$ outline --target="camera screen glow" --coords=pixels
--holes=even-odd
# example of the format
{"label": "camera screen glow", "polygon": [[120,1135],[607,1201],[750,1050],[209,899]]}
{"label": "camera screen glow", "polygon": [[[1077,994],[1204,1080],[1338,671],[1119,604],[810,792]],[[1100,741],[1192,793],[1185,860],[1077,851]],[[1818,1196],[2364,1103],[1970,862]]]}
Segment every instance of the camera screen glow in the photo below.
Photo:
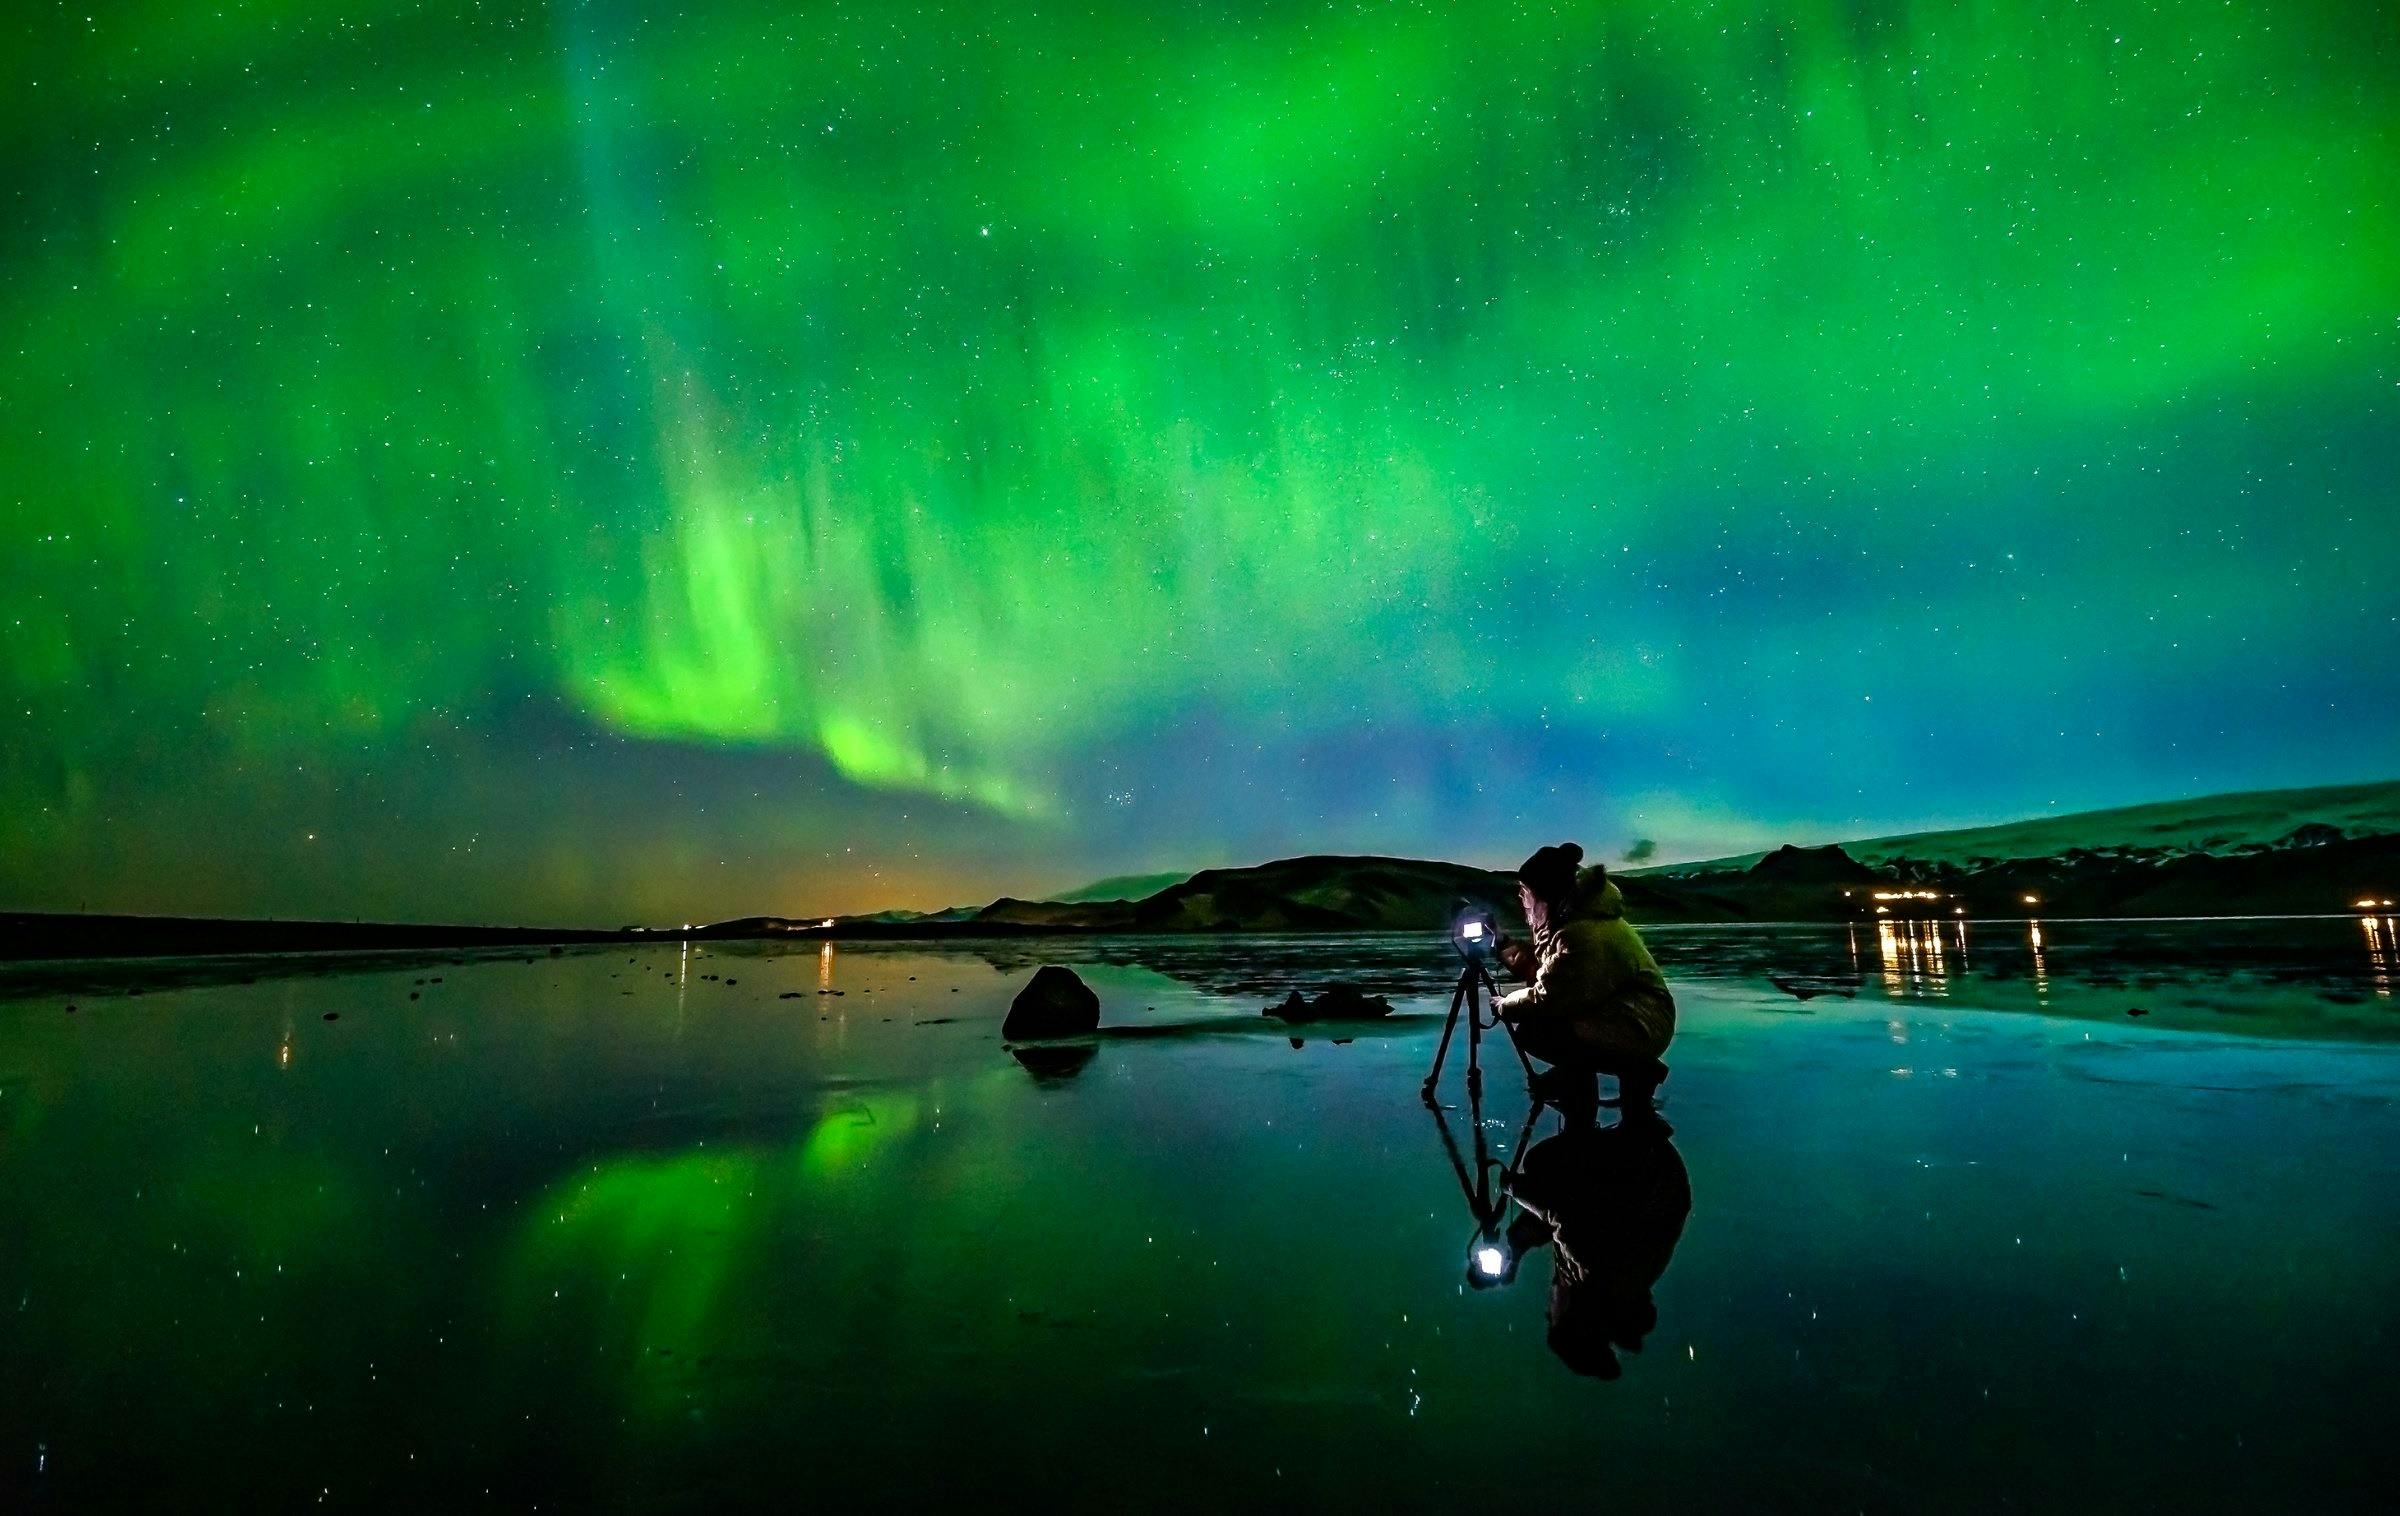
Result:
{"label": "camera screen glow", "polygon": [[1484,931],[1484,924],[1479,921],[1470,921],[1463,927],[1463,936],[1469,940],[1478,940],[1482,938]]}
{"label": "camera screen glow", "polygon": [[1481,1273],[1488,1277],[1497,1278],[1503,1273],[1505,1265],[1505,1257],[1498,1247],[1487,1246],[1477,1249],[1475,1255],[1475,1262]]}

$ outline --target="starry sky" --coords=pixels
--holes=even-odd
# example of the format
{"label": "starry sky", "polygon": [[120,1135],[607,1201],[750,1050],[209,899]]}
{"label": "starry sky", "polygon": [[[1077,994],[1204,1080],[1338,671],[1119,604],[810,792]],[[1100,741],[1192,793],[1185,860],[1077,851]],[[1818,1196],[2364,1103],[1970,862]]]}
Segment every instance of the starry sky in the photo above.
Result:
{"label": "starry sky", "polygon": [[1066,889],[1098,875],[1362,850],[1505,864],[1558,837],[1662,859],[2231,789],[2390,777],[2400,745],[2400,12],[2383,0],[1903,3],[780,3],[31,0],[10,13],[0,234],[0,907],[615,924],[945,904]]}

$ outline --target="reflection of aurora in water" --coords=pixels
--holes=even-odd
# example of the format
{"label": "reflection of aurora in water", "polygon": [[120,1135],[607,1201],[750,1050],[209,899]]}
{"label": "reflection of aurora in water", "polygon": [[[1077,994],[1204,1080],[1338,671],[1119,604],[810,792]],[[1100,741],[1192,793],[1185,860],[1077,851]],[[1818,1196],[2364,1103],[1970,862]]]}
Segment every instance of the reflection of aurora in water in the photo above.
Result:
{"label": "reflection of aurora in water", "polygon": [[[1046,1081],[1010,1061],[997,1026],[1031,969],[1001,944],[691,945],[314,970],[243,983],[217,966],[155,966],[145,994],[50,984],[0,1004],[0,1297],[28,1303],[0,1315],[0,1436],[45,1449],[62,1506],[235,1505],[757,1506],[804,1487],[826,1502],[1040,1490],[1076,1508],[1157,1501],[1157,1469],[1259,1505],[1404,1505],[1512,1438],[1511,1489],[1553,1505],[1588,1496],[1596,1463],[1631,1505],[1757,1508],[1806,1485],[1852,1507],[1899,1483],[1935,1502],[2156,1503],[2381,1488],[2373,1450],[2388,1303],[2394,1026],[2358,925],[2341,920],[2202,924],[2043,922],[2057,1016],[2032,1015],[2021,927],[1973,926],[1971,969],[1944,931],[1945,994],[1851,970],[1847,927],[1651,932],[1684,1008],[1667,1107],[1706,1210],[1659,1284],[1659,1330],[1599,1416],[1541,1341],[1539,1294],[1462,1292],[1455,1183],[1414,1099],[1455,963],[1441,939],[1050,941],[1123,1021],[1211,1033],[1101,1039],[1087,1066]],[[1259,975],[1388,983],[1400,1010],[1376,1036],[1289,1038],[1259,1014]],[[1035,1409],[1081,1432],[1081,1457],[1026,1431]],[[2228,1222],[2307,1247],[2225,1250]],[[2059,1396],[2061,1376],[2105,1375],[2127,1394]],[[1834,1441],[1872,1456],[1871,1474],[1824,1466]],[[2207,1372],[2218,1388],[2197,1405],[2162,1391]]]}
{"label": "reflection of aurora in water", "polygon": [[857,1283],[843,1260],[877,1252],[878,1217],[843,1197],[864,1183],[877,1146],[905,1139],[924,1115],[915,1096],[884,1094],[835,1101],[792,1148],[737,1145],[676,1153],[616,1155],[562,1180],[526,1207],[526,1222],[510,1262],[508,1321],[538,1343],[611,1351],[634,1370],[605,1380],[635,1399],[627,1407],[659,1416],[671,1412],[677,1375],[639,1372],[649,1358],[747,1350],[739,1325],[742,1297],[801,1275],[815,1292],[837,1279]]}
{"label": "reflection of aurora in water", "polygon": [[973,900],[1100,872],[1345,847],[1443,856],[1551,814],[1695,848],[1765,837],[1787,823],[1914,820],[2322,777],[2323,754],[2400,748],[2389,662],[2345,658],[2382,620],[2396,559],[2388,515],[2396,158],[2390,8],[2370,4],[1366,9],[708,5],[669,17],[619,0],[219,15],[170,6],[25,18],[25,89],[0,116],[19,177],[4,244],[11,547],[0,559],[0,691],[21,735],[0,748],[0,882],[18,903],[617,919]]}

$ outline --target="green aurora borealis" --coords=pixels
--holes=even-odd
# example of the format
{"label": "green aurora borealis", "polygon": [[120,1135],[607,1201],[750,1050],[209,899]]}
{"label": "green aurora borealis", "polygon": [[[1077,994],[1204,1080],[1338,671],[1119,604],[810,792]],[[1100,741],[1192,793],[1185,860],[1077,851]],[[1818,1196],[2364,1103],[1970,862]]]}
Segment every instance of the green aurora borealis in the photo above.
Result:
{"label": "green aurora borealis", "polygon": [[1675,854],[2234,788],[2389,776],[2400,753],[2400,13],[2387,3],[1223,5],[152,4],[21,10],[7,95],[0,656],[0,906],[614,922],[949,903],[1066,887],[1099,873],[1360,849],[1504,862],[1556,835]]}

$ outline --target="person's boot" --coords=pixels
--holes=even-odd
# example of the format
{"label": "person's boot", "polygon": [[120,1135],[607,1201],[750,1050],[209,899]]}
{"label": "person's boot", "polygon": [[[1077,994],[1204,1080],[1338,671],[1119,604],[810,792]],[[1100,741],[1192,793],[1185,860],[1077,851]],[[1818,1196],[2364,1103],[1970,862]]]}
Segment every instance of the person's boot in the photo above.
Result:
{"label": "person's boot", "polygon": [[1658,1059],[1644,1059],[1618,1070],[1619,1099],[1610,1103],[1618,1106],[1622,1121],[1657,1119],[1656,1093],[1670,1071]]}
{"label": "person's boot", "polygon": [[1529,1081],[1529,1088],[1536,1098],[1553,1105],[1572,1099],[1588,1087],[1596,1090],[1596,1074],[1562,1065],[1554,1065],[1533,1074]]}
{"label": "person's boot", "polygon": [[1590,1124],[1596,1120],[1600,1101],[1597,1071],[1554,1066],[1533,1076],[1528,1086],[1535,1099],[1556,1108],[1570,1124]]}

